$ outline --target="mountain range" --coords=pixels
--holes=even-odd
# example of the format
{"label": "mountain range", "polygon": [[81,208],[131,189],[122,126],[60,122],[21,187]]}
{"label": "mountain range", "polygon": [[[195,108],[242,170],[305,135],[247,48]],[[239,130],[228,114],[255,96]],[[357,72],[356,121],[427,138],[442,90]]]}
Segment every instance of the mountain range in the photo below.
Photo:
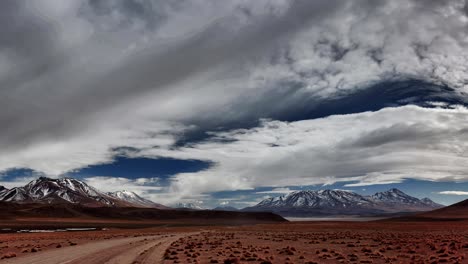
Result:
{"label": "mountain range", "polygon": [[71,178],[67,178],[53,179],[45,177],[41,177],[30,182],[22,187],[17,187],[10,189],[0,186],[0,202],[9,202],[25,204],[28,203],[51,204],[68,204],[66,203],[77,204],[87,207],[128,207],[147,208],[168,209],[168,207],[143,198],[133,192],[127,191],[122,191],[106,193],[101,192],[82,181]]}
{"label": "mountain range", "polygon": [[[408,195],[397,189],[391,189],[384,192],[379,192],[372,195],[365,196],[353,192],[341,190],[297,191],[281,196],[266,199],[254,206],[242,209],[218,207],[212,210],[219,211],[269,212],[289,217],[294,216],[298,217],[340,215],[380,215],[407,212],[420,212],[429,211],[443,207],[428,198],[420,199]],[[23,186],[8,189],[0,185],[0,202],[23,204],[70,204],[88,207],[124,207],[170,209],[169,207],[159,204],[144,198],[131,191],[102,192],[77,179],[69,178],[52,179],[45,177],[41,177]],[[173,208],[188,210],[205,210],[196,203],[179,203]]]}
{"label": "mountain range", "polygon": [[[174,223],[188,223],[235,224],[279,222],[287,221],[280,216],[269,212],[234,212],[203,210],[179,210],[170,208],[145,199],[130,191],[122,191],[106,193],[100,191],[77,179],[69,178],[52,179],[41,177],[23,186],[9,189],[0,186],[0,218],[3,222],[8,221],[15,223],[19,221],[28,221],[45,218],[50,219],[63,219],[65,227],[70,224],[66,221],[80,221],[92,219],[94,221],[98,218],[100,223],[110,223],[120,227],[120,223],[112,222],[116,220],[137,221],[141,227],[141,221],[160,221]],[[53,222],[51,226],[56,227],[57,223]],[[41,228],[45,226],[41,223]]]}
{"label": "mountain range", "polygon": [[394,188],[384,192],[380,192],[367,196],[361,195],[353,192],[341,190],[297,191],[282,196],[270,198],[262,201],[256,205],[251,207],[245,208],[242,211],[274,212],[282,216],[297,217],[340,215],[358,215],[365,216],[391,214],[407,212],[415,212],[430,211],[444,206],[434,202],[428,198],[420,199],[410,196],[399,190]]}
{"label": "mountain range", "polygon": [[205,210],[205,208],[204,208],[199,205],[195,203],[178,203],[173,207],[179,209],[196,210]]}

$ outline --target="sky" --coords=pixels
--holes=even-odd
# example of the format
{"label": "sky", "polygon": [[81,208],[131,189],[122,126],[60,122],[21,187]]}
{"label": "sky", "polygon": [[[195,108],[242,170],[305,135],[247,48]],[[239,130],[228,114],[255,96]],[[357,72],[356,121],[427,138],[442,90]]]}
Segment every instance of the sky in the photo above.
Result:
{"label": "sky", "polygon": [[243,207],[254,204],[267,197],[282,195],[294,190],[332,188],[345,189],[367,194],[395,187],[417,197],[428,197],[439,203],[450,204],[468,198],[468,2],[464,0],[394,0],[390,1],[286,0],[174,0],[80,0],[68,1],[40,0],[32,1],[4,0],[0,4],[0,184],[7,187],[20,186],[37,177],[76,177],[103,191],[130,190],[159,203],[173,205],[179,202],[193,202],[209,208],[221,205]]}

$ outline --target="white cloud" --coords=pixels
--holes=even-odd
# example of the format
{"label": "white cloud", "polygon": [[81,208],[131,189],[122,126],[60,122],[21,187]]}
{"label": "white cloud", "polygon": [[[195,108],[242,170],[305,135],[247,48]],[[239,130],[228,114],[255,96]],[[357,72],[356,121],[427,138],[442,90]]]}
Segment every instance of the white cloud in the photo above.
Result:
{"label": "white cloud", "polygon": [[466,108],[446,109],[429,109],[413,106],[388,108],[375,112],[370,112],[294,122],[265,121],[261,127],[237,130],[215,134],[217,138],[224,140],[208,141],[175,150],[151,149],[144,151],[145,155],[167,156],[184,159],[199,158],[214,161],[216,165],[204,171],[174,175],[174,180],[168,190],[176,197],[191,194],[227,190],[250,189],[263,186],[292,186],[320,184],[329,184],[340,181],[358,181],[348,186],[361,186],[379,184],[397,183],[407,178],[430,180],[466,180],[468,146],[467,135],[468,125],[464,121],[468,112]]}
{"label": "white cloud", "polygon": [[344,185],[344,187],[359,187],[380,184],[391,184],[400,183],[405,179],[403,178],[408,177],[408,173],[394,172],[372,172],[362,176],[360,176],[350,179],[358,181],[357,183],[349,183]]}
{"label": "white cloud", "polygon": [[170,144],[159,144],[160,148],[151,148],[154,139],[141,134],[137,141],[140,147],[145,146],[140,152],[131,155],[150,157],[169,157],[179,159],[200,159],[214,162],[213,166],[204,171],[178,174],[173,177],[169,186],[159,186],[157,179],[132,179],[113,177],[90,177],[86,179],[89,184],[105,191],[128,189],[158,202],[169,204],[181,201],[206,200],[212,199],[209,193],[218,191],[251,190],[257,187],[278,187],[270,193],[285,193],[290,190],[281,186],[299,186],[319,184],[330,184],[341,181],[356,181],[345,187],[397,183],[409,178],[437,181],[453,181],[466,180],[468,144],[468,126],[465,119],[468,114],[468,109],[461,107],[453,109],[429,109],[413,106],[395,108],[387,108],[379,111],[292,122],[270,121],[265,120],[260,127],[213,133],[215,140],[208,140],[186,147],[172,148]]}
{"label": "white cloud", "polygon": [[[9,151],[8,155],[4,155],[0,156],[0,171],[12,168],[29,168],[46,174],[54,177],[71,170],[88,166],[92,164],[105,163],[110,163],[116,153],[111,149],[123,146],[130,146],[136,148],[144,148],[154,146],[168,147],[174,143],[176,135],[179,131],[183,131],[183,127],[161,122],[145,122],[141,119],[141,123],[133,123],[103,124],[98,128],[88,129],[84,127],[80,135],[64,140],[45,140],[33,143],[23,148]],[[171,130],[171,134],[167,133]]]}
{"label": "white cloud", "polygon": [[442,191],[437,193],[440,193],[438,194],[449,195],[465,196],[468,196],[468,192],[466,191]]}
{"label": "white cloud", "polygon": [[120,177],[98,176],[90,177],[84,179],[87,184],[96,188],[101,191],[106,192],[122,191],[123,190],[131,191],[143,196],[148,197],[150,193],[162,190],[162,187],[158,186],[150,186],[142,184],[140,180],[138,179],[133,180],[131,179]]}
{"label": "white cloud", "polygon": [[269,191],[264,191],[256,192],[256,194],[287,194],[296,190],[292,190],[289,188],[275,188]]}
{"label": "white cloud", "polygon": [[[19,55],[3,54],[7,64],[20,68],[2,72],[1,83],[11,83],[0,94],[0,104],[9,111],[1,111],[0,120],[5,128],[0,139],[0,170],[17,166],[31,167],[54,175],[73,169],[110,160],[109,148],[119,145],[149,146],[144,132],[155,133],[159,139],[168,139],[163,145],[172,144],[174,138],[158,132],[175,123],[190,124],[197,120],[237,120],[253,113],[258,101],[284,89],[285,83],[300,83],[303,95],[330,97],[339,92],[352,90],[365,84],[396,76],[412,76],[431,81],[441,81],[463,90],[467,72],[466,26],[467,22],[463,0],[452,0],[422,5],[421,1],[387,1],[376,3],[365,1],[277,1],[233,1],[221,4],[216,1],[189,1],[178,5],[159,1],[143,1],[130,9],[119,1],[101,3],[82,1],[58,5],[46,0],[33,5],[5,6],[5,11],[13,15],[8,18],[25,17],[39,34],[28,34],[29,28],[15,28],[5,31],[16,33],[10,38],[13,42],[19,33],[34,39],[22,41],[22,45],[36,45],[32,47],[16,45]],[[285,97],[284,112],[295,105],[295,100]],[[135,136],[146,140],[142,145],[135,141]],[[175,136],[181,131],[175,128],[169,132]],[[36,66],[43,71],[38,75],[34,74]],[[21,77],[17,80],[9,73],[16,73]],[[267,106],[268,111],[274,111],[275,106]],[[11,23],[2,23],[5,28]]]}

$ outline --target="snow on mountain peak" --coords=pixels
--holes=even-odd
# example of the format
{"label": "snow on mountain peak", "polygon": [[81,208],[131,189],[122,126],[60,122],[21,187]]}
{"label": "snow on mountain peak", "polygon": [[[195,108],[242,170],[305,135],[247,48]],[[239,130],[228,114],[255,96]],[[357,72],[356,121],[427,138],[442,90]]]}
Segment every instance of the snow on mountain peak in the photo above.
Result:
{"label": "snow on mountain peak", "polygon": [[126,202],[138,207],[145,207],[163,209],[167,209],[167,207],[144,198],[140,196],[134,192],[126,190],[122,190],[122,191],[111,192],[107,193],[108,195]]}
{"label": "snow on mountain peak", "polygon": [[370,196],[361,195],[350,191],[342,190],[316,190],[318,191],[309,190],[297,191],[281,196],[269,198],[262,201],[255,206],[244,209],[250,211],[270,211],[277,212],[285,216],[295,214],[302,215],[309,214],[345,214],[376,213],[406,211],[422,211],[442,207],[441,205],[433,202],[429,199],[423,200],[410,196],[395,188],[386,191],[377,193]]}
{"label": "snow on mountain peak", "polygon": [[426,197],[426,198],[421,199],[422,202],[429,206],[436,208],[440,207],[440,204],[437,203]]}
{"label": "snow on mountain peak", "polygon": [[196,210],[203,210],[206,208],[201,207],[201,206],[195,203],[177,203],[175,206],[175,208],[191,209]]}
{"label": "snow on mountain peak", "polygon": [[394,203],[418,204],[422,204],[420,200],[414,197],[410,196],[396,188],[394,188],[387,191],[382,192],[378,192],[371,196],[372,199],[383,202]]}
{"label": "snow on mountain peak", "polygon": [[263,201],[258,204],[258,206],[265,207],[271,206],[272,207],[282,207],[287,206],[297,208],[308,207],[338,206],[336,205],[345,206],[350,205],[354,203],[369,203],[369,201],[363,197],[355,193],[347,191],[341,190],[320,190],[316,191],[308,190],[298,191],[292,192],[286,195],[272,198]]}
{"label": "snow on mountain peak", "polygon": [[135,198],[140,197],[135,193],[130,191],[124,190],[122,191],[118,191],[111,193],[108,194],[112,194],[120,198]]}
{"label": "snow on mountain peak", "polygon": [[67,203],[78,204],[84,206],[98,207],[103,206],[145,207],[147,208],[168,209],[168,207],[153,202],[143,198],[131,191],[123,191],[112,193],[103,193],[90,186],[85,182],[72,178],[62,178],[54,179],[46,177],[40,177],[21,187],[17,187],[10,189],[0,188],[0,201],[6,202],[27,203],[45,203],[49,204],[56,203]]}

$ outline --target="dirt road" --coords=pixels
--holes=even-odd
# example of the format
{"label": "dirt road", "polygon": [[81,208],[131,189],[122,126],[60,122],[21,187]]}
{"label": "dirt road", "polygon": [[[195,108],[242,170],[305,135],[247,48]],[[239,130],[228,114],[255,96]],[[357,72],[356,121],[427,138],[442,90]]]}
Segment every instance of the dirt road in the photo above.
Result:
{"label": "dirt road", "polygon": [[10,259],[0,261],[1,264],[65,264],[80,264],[84,263],[89,264],[135,264],[158,263],[162,262],[163,257],[165,250],[169,247],[171,243],[182,237],[194,234],[196,233],[181,233],[169,236],[148,236],[106,240],[68,247],[39,252],[26,256]]}

